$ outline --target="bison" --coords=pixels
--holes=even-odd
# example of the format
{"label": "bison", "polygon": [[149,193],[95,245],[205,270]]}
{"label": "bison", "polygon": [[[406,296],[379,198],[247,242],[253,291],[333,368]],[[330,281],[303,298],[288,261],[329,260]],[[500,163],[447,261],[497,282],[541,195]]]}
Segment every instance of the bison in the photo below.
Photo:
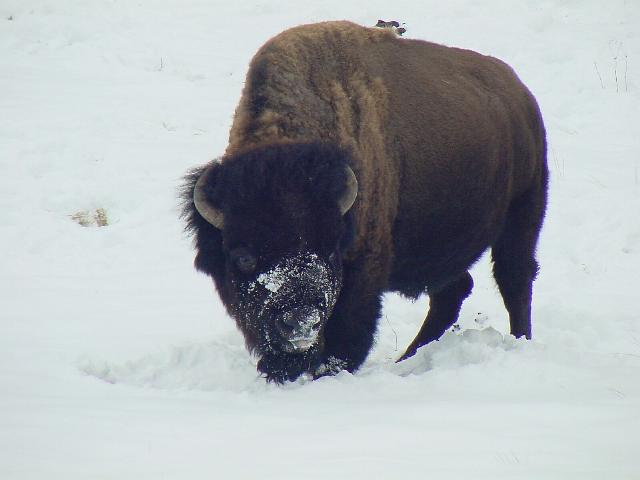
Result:
{"label": "bison", "polygon": [[242,332],[248,349],[258,357],[257,369],[271,382],[291,381],[303,374],[315,377],[360,367],[372,347],[384,292],[393,291],[413,299],[427,292],[431,306],[421,329],[400,359],[413,355],[419,347],[438,339],[456,320],[463,300],[471,293],[473,282],[467,270],[491,247],[494,276],[508,312],[513,336],[531,338],[531,288],[538,269],[534,252],[546,209],[547,177],[545,129],[536,100],[508,65],[494,58],[467,50],[402,38],[387,29],[367,28],[342,21],[298,26],[270,39],[252,59],[230,133],[229,143],[221,159],[190,171],[184,184],[184,216],[196,246],[195,268],[212,277],[221,299]]}

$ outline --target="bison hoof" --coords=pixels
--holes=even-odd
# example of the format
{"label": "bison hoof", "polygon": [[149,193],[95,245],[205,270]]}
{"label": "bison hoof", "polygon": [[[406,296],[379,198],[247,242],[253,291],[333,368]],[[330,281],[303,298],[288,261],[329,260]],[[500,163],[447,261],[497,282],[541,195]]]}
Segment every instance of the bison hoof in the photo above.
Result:
{"label": "bison hoof", "polygon": [[316,379],[325,376],[331,376],[335,375],[341,371],[347,369],[348,365],[346,361],[339,359],[335,357],[331,356],[323,363],[316,369],[313,375],[314,379]]}

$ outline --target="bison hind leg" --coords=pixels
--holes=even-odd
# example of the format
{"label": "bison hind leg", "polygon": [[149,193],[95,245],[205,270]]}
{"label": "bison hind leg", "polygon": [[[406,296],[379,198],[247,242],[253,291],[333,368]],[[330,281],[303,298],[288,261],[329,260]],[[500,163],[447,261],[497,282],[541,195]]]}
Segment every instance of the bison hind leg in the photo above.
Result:
{"label": "bison hind leg", "polygon": [[492,247],[492,258],[494,263],[493,272],[510,319],[511,334],[517,337],[531,338],[531,310],[532,284],[538,272],[538,265],[535,259],[535,250],[543,219],[546,201],[546,194],[544,189],[534,189],[518,199],[510,206],[503,231]]}
{"label": "bison hind leg", "polygon": [[430,301],[430,307],[426,318],[418,334],[402,356],[398,361],[404,360],[414,355],[418,348],[440,338],[444,332],[454,324],[458,317],[462,303],[467,296],[471,293],[473,286],[473,281],[471,276],[467,271],[448,284],[435,292],[429,293]]}

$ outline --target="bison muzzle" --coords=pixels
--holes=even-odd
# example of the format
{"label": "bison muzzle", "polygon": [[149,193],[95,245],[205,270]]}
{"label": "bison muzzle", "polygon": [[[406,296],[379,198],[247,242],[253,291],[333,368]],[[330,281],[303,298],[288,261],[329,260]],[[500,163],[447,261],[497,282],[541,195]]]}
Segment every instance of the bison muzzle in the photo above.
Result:
{"label": "bison muzzle", "polygon": [[491,247],[495,278],[509,313],[512,335],[531,338],[531,287],[538,270],[535,249],[546,206],[547,176],[545,130],[535,99],[506,63],[474,52],[396,37],[392,32],[338,21],[295,27],[269,40],[253,58],[231,130],[229,143],[222,158],[196,169],[187,176],[183,196],[187,228],[195,235],[196,268],[212,277],[222,301],[244,335],[247,347],[259,357],[258,370],[271,381],[293,380],[305,373],[315,377],[360,367],[372,347],[384,292],[395,291],[413,299],[427,292],[431,307],[420,331],[401,358],[412,356],[418,348],[439,338],[456,320],[463,300],[470,294],[473,284],[468,268]]}

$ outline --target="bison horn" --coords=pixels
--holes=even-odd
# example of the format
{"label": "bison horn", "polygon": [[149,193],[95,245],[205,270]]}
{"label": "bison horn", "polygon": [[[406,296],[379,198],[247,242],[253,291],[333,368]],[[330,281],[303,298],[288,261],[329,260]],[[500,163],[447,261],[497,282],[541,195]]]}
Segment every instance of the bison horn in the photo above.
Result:
{"label": "bison horn", "polygon": [[346,189],[344,193],[338,202],[339,207],[342,215],[344,215],[352,206],[357,196],[358,192],[358,183],[355,175],[352,169],[348,165],[345,169],[346,177]]}
{"label": "bison horn", "polygon": [[194,188],[193,199],[195,207],[199,214],[212,225],[221,230],[223,229],[224,221],[223,213],[211,205],[208,201],[205,194],[204,189],[207,182],[208,174],[210,170],[206,169],[199,177]]}

